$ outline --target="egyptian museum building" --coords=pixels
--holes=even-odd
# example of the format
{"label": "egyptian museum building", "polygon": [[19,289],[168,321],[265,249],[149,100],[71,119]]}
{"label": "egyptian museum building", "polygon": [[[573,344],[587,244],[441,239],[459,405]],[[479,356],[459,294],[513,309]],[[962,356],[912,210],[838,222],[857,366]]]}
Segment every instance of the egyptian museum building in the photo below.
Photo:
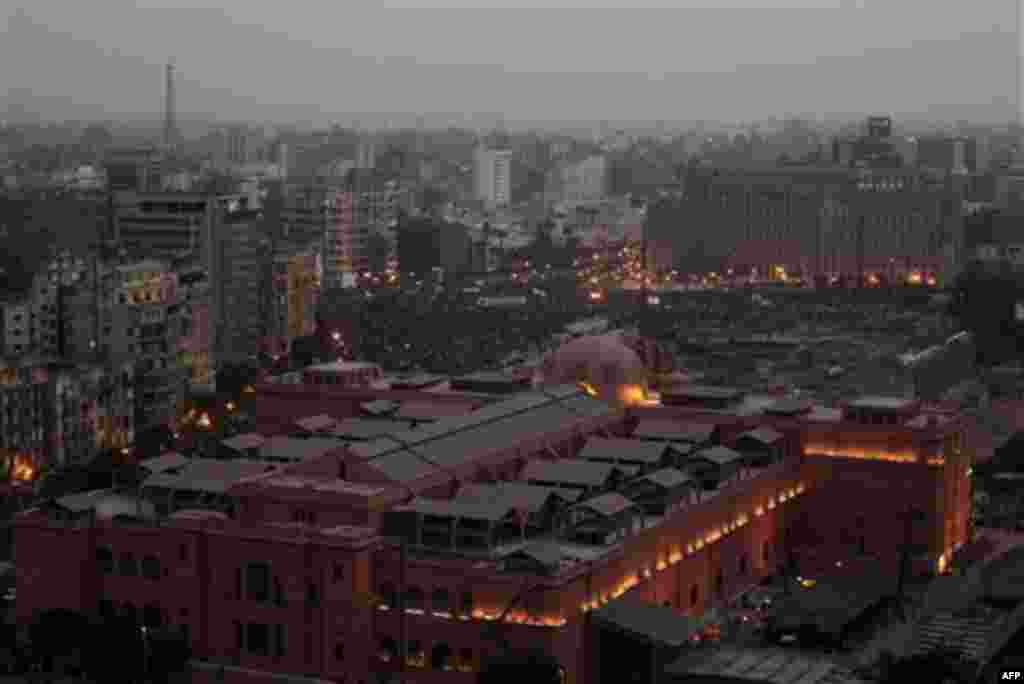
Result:
{"label": "egyptian museum building", "polygon": [[[150,474],[138,490],[91,492],[52,501],[18,516],[15,528],[18,621],[50,608],[127,613],[148,624],[174,626],[189,636],[195,657],[263,672],[296,674],[354,683],[377,681],[377,673],[396,669],[404,630],[408,681],[468,682],[501,639],[514,648],[541,647],[564,665],[567,682],[594,682],[592,612],[623,595],[698,615],[795,558],[805,574],[864,556],[895,574],[905,542],[913,543],[915,572],[942,573],[952,554],[970,540],[971,456],[961,415],[908,400],[864,397],[833,408],[715,388],[687,387],[650,402],[605,402],[590,385],[543,384],[503,397],[462,392],[267,384],[246,395],[242,408],[254,417],[259,432],[224,440],[236,459],[184,458],[172,452],[144,465]],[[913,510],[917,524],[899,524]]]}

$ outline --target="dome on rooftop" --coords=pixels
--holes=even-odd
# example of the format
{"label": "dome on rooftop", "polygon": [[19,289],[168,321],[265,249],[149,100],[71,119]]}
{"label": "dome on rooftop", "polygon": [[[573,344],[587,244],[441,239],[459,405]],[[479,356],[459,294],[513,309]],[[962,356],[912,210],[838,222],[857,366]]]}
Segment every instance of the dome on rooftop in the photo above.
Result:
{"label": "dome on rooftop", "polygon": [[570,341],[545,357],[542,367],[543,384],[567,384],[580,383],[592,387],[599,397],[616,398],[621,396],[623,388],[646,387],[647,370],[639,355],[625,344],[619,335],[610,334],[581,337]]}

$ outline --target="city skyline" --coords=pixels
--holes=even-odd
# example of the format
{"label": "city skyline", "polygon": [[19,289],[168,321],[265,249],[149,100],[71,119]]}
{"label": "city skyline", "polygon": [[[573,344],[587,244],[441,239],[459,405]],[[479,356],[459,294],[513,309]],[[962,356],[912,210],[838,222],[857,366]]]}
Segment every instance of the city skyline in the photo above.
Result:
{"label": "city skyline", "polygon": [[[452,116],[444,123],[477,126],[499,115],[513,126],[520,121],[666,120],[670,121],[759,119],[811,112],[823,117],[883,112],[897,117],[1001,123],[1016,118],[1017,39],[1013,5],[1002,0],[986,3],[984,11],[951,2],[831,3],[817,10],[765,2],[708,9],[612,10],[580,7],[557,10],[355,8],[343,16],[328,7],[309,14],[287,13],[258,5],[228,5],[224,11],[159,9],[150,4],[110,1],[106,12],[42,3],[9,14],[7,35],[0,50],[8,62],[33,65],[12,78],[3,104],[49,119],[160,118],[163,93],[162,68],[172,58],[178,72],[178,110],[182,120],[204,117],[321,124],[358,119],[365,126],[385,128],[387,112],[423,114],[436,126],[437,113],[466,112],[461,123]],[[495,33],[507,37],[507,46],[493,43]]]}

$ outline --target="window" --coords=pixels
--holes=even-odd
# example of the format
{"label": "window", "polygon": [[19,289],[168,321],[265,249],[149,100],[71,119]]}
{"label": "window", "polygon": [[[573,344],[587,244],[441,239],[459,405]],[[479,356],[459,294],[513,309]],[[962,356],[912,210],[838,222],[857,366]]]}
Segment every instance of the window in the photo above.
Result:
{"label": "window", "polygon": [[340,582],[344,577],[344,564],[339,562],[333,564],[333,582]]}
{"label": "window", "polygon": [[690,602],[691,608],[696,607],[699,599],[699,591],[698,587],[695,583],[691,588],[690,593]]}
{"label": "window", "polygon": [[408,643],[407,664],[411,667],[424,667],[426,658],[422,642],[417,640],[413,640]]}
{"label": "window", "polygon": [[270,656],[270,630],[268,624],[254,623],[248,623],[246,631],[246,642],[245,646],[248,653],[256,655]]}
{"label": "window", "polygon": [[274,628],[275,636],[274,640],[275,646],[275,656],[282,657],[287,654],[287,626],[278,623]]}
{"label": "window", "polygon": [[186,544],[179,544],[179,560],[185,563],[188,559],[188,549]]}
{"label": "window", "polygon": [[311,605],[315,605],[319,602],[318,591],[316,585],[312,583],[307,584],[306,597],[307,604]]}
{"label": "window", "polygon": [[99,601],[98,611],[100,618],[106,621],[112,619],[116,614],[116,610],[113,602],[107,599],[103,599]]}
{"label": "window", "polygon": [[723,574],[720,569],[716,575],[715,584],[715,589],[716,595],[720,596],[723,592],[724,588],[724,578]]}
{"label": "window", "polygon": [[437,670],[448,671],[452,671],[453,651],[445,642],[440,642],[435,645],[431,651],[430,665],[432,669]]}
{"label": "window", "polygon": [[449,592],[445,589],[439,588],[432,591],[431,608],[434,613],[450,613],[451,609],[451,598]]}
{"label": "window", "polygon": [[397,593],[394,585],[390,582],[386,582],[381,584],[378,590],[378,593],[385,606],[389,607],[395,607],[397,604]]}
{"label": "window", "polygon": [[161,575],[161,566],[159,560],[152,556],[146,556],[142,559],[141,566],[142,576],[151,580],[158,580]]}
{"label": "window", "polygon": [[748,570],[748,560],[746,554],[743,554],[739,560],[739,574],[741,577],[746,575]]}
{"label": "window", "polygon": [[128,577],[134,577],[138,575],[138,567],[134,556],[130,553],[121,553],[119,561],[119,574]]}
{"label": "window", "polygon": [[336,642],[334,648],[334,657],[335,661],[339,663],[344,661],[344,643],[340,642]]}
{"label": "window", "polygon": [[472,648],[460,648],[458,655],[457,666],[460,671],[465,672],[471,672],[473,669],[473,661],[474,661]]}
{"label": "window", "polygon": [[414,586],[408,588],[405,595],[405,610],[424,610],[425,596],[423,590]]}
{"label": "window", "polygon": [[385,662],[392,662],[397,658],[398,650],[396,641],[390,637],[382,637],[379,641],[379,648],[378,655],[381,660]]}
{"label": "window", "polygon": [[245,594],[248,600],[260,602],[268,602],[271,598],[271,576],[269,564],[265,563],[249,563],[246,567],[244,579]]}
{"label": "window", "polygon": [[763,552],[762,550],[763,561],[766,565],[770,564],[772,555],[772,547],[771,542],[765,542],[763,545]]}
{"label": "window", "polygon": [[112,574],[114,571],[114,559],[112,551],[108,548],[104,547],[99,547],[96,549],[95,556],[97,565],[100,572],[104,574]]}

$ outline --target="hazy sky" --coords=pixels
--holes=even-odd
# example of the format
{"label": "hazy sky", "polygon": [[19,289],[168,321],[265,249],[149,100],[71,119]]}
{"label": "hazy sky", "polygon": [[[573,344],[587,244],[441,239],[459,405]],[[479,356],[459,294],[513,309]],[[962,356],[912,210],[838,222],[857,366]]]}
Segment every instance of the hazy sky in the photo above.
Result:
{"label": "hazy sky", "polygon": [[846,112],[885,112],[953,118],[1009,119],[1016,100],[1017,35],[1013,0],[869,0],[664,2],[623,9],[588,3],[501,3],[490,0],[444,4],[291,0],[220,0],[215,8],[187,2],[34,0],[20,8],[1,8],[0,97],[30,102],[48,117],[95,117],[137,114],[159,116],[163,89],[161,65],[172,57],[178,67],[178,104],[181,115],[214,114],[223,119],[328,121],[356,112],[502,112],[507,119],[642,120],[751,119],[774,115]]}

